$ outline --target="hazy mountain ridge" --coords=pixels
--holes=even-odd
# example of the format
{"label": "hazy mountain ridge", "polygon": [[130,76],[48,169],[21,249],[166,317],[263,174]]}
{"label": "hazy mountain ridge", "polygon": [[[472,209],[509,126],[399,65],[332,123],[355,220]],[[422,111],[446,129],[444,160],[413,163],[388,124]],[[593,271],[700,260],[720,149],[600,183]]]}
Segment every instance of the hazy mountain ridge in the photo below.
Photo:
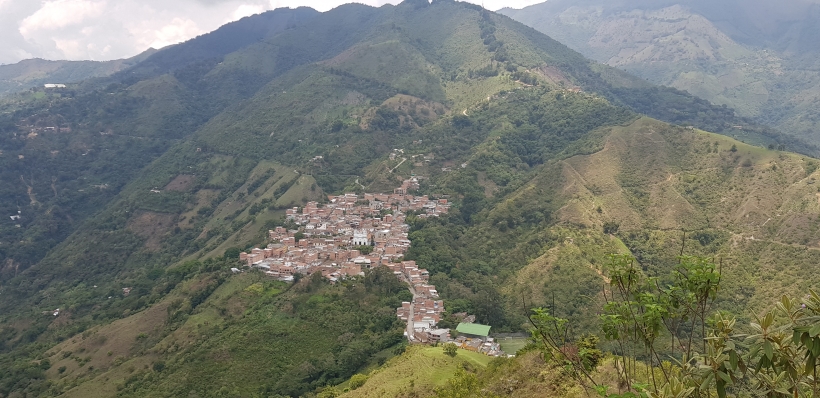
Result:
{"label": "hazy mountain ridge", "polygon": [[90,61],[51,61],[40,59],[23,60],[15,64],[0,65],[0,97],[48,84],[58,84],[77,83],[87,79],[105,77],[136,65],[156,52],[153,48],[132,58],[102,62]]}
{"label": "hazy mountain ridge", "polygon": [[700,1],[660,2],[623,1],[602,3],[593,1],[575,2],[552,1],[522,10],[501,10],[506,14],[537,28],[591,57],[602,62],[621,68],[657,83],[679,88],[718,104],[726,104],[740,113],[812,142],[819,140],[815,133],[818,122],[810,109],[817,100],[820,81],[816,66],[817,48],[808,43],[816,42],[816,26],[820,20],[820,5],[814,2],[796,0],[781,4],[733,3],[708,4]]}

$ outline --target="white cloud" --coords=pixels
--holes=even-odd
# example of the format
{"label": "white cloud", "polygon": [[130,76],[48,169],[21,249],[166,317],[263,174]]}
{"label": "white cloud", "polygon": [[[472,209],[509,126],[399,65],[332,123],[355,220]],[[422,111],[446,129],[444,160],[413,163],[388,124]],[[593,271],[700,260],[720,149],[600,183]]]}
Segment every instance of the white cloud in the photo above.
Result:
{"label": "white cloud", "polygon": [[[0,64],[17,62],[26,58],[109,60],[134,56],[150,47],[156,48],[184,41],[217,28],[225,23],[274,8],[306,6],[325,11],[353,1],[376,6],[398,3],[402,0],[0,0]],[[545,0],[468,0],[473,3],[484,4],[489,10],[504,7],[520,7],[541,2]]]}
{"label": "white cloud", "polygon": [[76,40],[69,40],[55,39],[54,41],[56,46],[58,50],[65,54],[66,58],[73,59],[83,59],[87,52],[83,50],[81,44]]}
{"label": "white cloud", "polygon": [[263,5],[254,5],[242,4],[233,12],[231,21],[238,20],[245,17],[261,13],[269,9],[270,8]]}
{"label": "white cloud", "polygon": [[[486,8],[492,10],[497,10],[505,7],[519,9],[532,5],[542,3],[545,1],[543,0],[485,0],[483,3]],[[471,1],[477,3],[479,1]]]}
{"label": "white cloud", "polygon": [[[324,12],[337,7],[343,4],[354,2],[349,0],[311,0],[307,1],[299,0],[270,0],[271,8],[278,8],[287,7],[294,8],[302,6],[308,6],[320,11]],[[362,3],[377,7],[387,4],[398,4],[403,0],[358,0],[357,3]]]}
{"label": "white cloud", "polygon": [[169,23],[157,29],[148,28],[142,31],[132,31],[138,38],[138,42],[144,46],[155,48],[160,48],[187,40],[201,34],[206,33],[206,31],[200,28],[193,20],[186,18],[175,18]]}
{"label": "white cloud", "polygon": [[40,30],[52,30],[80,23],[89,18],[93,18],[102,14],[106,6],[106,2],[94,2],[83,0],[58,0],[47,2],[36,12],[23,20],[20,24],[20,33],[26,38],[35,31]]}

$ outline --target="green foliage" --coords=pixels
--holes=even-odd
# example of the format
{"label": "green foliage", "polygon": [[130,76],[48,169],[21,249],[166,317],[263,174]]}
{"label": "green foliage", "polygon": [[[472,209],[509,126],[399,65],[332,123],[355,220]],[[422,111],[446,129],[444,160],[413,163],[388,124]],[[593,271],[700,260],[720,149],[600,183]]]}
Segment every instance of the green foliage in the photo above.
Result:
{"label": "green foliage", "polygon": [[[211,327],[197,327],[206,337],[193,343],[192,348],[167,356],[164,360],[167,365],[155,375],[151,382],[142,379],[129,381],[119,393],[124,396],[145,396],[162,392],[178,394],[194,391],[203,396],[214,396],[210,386],[239,379],[245,380],[237,387],[240,394],[282,395],[286,396],[301,395],[329,385],[336,385],[350,379],[352,383],[367,376],[355,374],[366,366],[376,353],[395,346],[402,341],[403,324],[395,319],[395,308],[402,302],[396,293],[388,293],[383,287],[349,280],[332,287],[319,275],[292,286],[287,292],[276,295],[256,294],[246,297],[250,306],[244,316],[226,319]],[[229,353],[234,360],[227,362],[213,359],[214,353]],[[220,295],[212,293],[201,305],[208,309]],[[265,289],[265,281],[252,284],[242,291]]]}
{"label": "green foliage", "polygon": [[612,221],[608,221],[603,223],[603,232],[606,234],[614,234],[618,232],[620,225],[619,223]]}
{"label": "green foliage", "polygon": [[443,345],[443,349],[446,355],[451,356],[449,357],[454,357],[457,355],[458,351],[458,347],[453,343],[447,343]]}
{"label": "green foliage", "polygon": [[588,371],[594,371],[605,355],[603,353],[598,347],[600,339],[595,335],[589,334],[580,337],[576,343],[578,350],[578,355],[584,367]]}
{"label": "green foliage", "polygon": [[[587,336],[580,339],[573,348],[566,339],[568,328],[566,320],[554,317],[542,309],[535,309],[531,318],[534,340],[542,344],[541,349],[547,359],[556,358],[570,366],[576,381],[593,386],[601,397],[695,397],[713,394],[726,398],[733,389],[744,388],[749,392],[771,397],[814,396],[818,391],[816,380],[820,349],[820,297],[813,290],[801,303],[784,295],[773,309],[751,322],[752,334],[737,334],[735,317],[719,313],[709,320],[704,316],[718,291],[721,277],[714,263],[701,257],[683,256],[675,273],[675,284],[663,289],[656,281],[648,280],[634,264],[634,259],[627,255],[611,256],[607,269],[613,291],[605,294],[607,300],[602,317],[602,329],[607,339],[617,340],[622,350],[631,347],[629,340],[644,346],[651,371],[648,376],[653,386],[637,386],[622,394],[610,394],[606,386],[598,384],[588,371],[594,369],[581,360],[573,362],[574,355],[590,360],[601,357],[596,338]],[[675,368],[662,364],[656,352],[656,340],[664,330],[671,336],[673,348],[681,324],[688,319],[692,320],[688,347]],[[619,367],[623,369],[623,383],[638,379],[636,352],[624,351]],[[692,343],[692,335],[697,329],[696,320],[702,330],[703,348],[699,353]],[[663,380],[656,380],[654,368],[663,372]]]}
{"label": "green foliage", "polygon": [[354,390],[362,386],[367,382],[368,376],[363,374],[354,374],[350,379],[348,384],[350,389]]}
{"label": "green foliage", "polygon": [[454,377],[450,378],[445,386],[436,389],[436,398],[463,398],[479,396],[480,392],[480,384],[478,378],[475,374],[462,369],[461,369],[456,372]]}
{"label": "green foliage", "polygon": [[226,249],[224,253],[224,257],[228,259],[239,259],[241,251],[243,251],[239,248],[235,247],[227,249]]}

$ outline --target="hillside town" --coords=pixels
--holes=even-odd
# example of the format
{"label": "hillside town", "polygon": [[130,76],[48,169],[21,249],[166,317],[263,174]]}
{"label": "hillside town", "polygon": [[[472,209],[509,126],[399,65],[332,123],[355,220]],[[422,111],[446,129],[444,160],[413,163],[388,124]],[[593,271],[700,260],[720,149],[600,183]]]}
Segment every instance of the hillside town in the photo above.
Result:
{"label": "hillside town", "polygon": [[362,275],[365,270],[400,261],[410,246],[408,236],[409,226],[405,224],[406,214],[412,211],[420,217],[433,217],[448,213],[450,205],[446,199],[431,199],[427,196],[414,196],[407,193],[418,189],[418,179],[414,177],[407,180],[391,194],[365,194],[361,196],[352,193],[328,197],[328,203],[309,202],[302,208],[293,208],[286,211],[287,220],[298,228],[290,229],[281,226],[269,231],[270,242],[265,249],[255,248],[249,253],[240,253],[240,260],[245,261],[248,266],[260,269],[268,275],[283,281],[293,281],[295,274],[308,275],[319,272],[333,283],[350,276]]}
{"label": "hillside town", "polygon": [[461,333],[455,341],[450,336],[450,330],[437,328],[445,308],[434,285],[429,284],[429,272],[417,266],[415,261],[402,261],[411,243],[408,237],[409,227],[405,222],[407,213],[412,212],[419,217],[436,217],[448,213],[450,206],[447,199],[432,199],[426,195],[416,197],[410,193],[419,188],[418,178],[413,177],[406,180],[390,194],[366,193],[361,196],[353,193],[328,197],[328,203],[309,202],[302,208],[295,207],[286,211],[286,217],[292,228],[278,227],[269,231],[269,245],[240,253],[240,260],[272,277],[289,283],[300,276],[312,275],[318,272],[332,283],[351,277],[362,276],[366,270],[385,265],[401,280],[406,283],[413,294],[412,301],[402,303],[396,313],[397,317],[407,323],[406,337],[411,342],[432,344],[453,341],[463,348],[492,355],[503,355],[497,344],[488,337],[489,329],[477,332],[471,319],[461,324],[474,333]]}

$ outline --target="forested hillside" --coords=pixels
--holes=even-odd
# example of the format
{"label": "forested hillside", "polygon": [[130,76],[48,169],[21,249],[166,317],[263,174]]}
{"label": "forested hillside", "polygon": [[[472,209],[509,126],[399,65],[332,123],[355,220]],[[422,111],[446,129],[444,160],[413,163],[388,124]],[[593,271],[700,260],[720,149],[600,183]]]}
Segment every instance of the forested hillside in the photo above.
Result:
{"label": "forested hillside", "polygon": [[[604,261],[610,253],[632,253],[648,276],[665,276],[677,261],[683,229],[687,231],[686,253],[726,258],[724,290],[715,307],[743,316],[767,306],[772,294],[799,292],[817,282],[813,272],[818,245],[817,161],[784,150],[813,154],[816,149],[681,91],[657,86],[590,60],[531,28],[477,6],[451,1],[410,1],[380,8],[349,4],[325,13],[283,9],[240,20],[212,33],[159,52],[130,69],[63,90],[26,92],[2,101],[0,115],[1,208],[9,217],[0,223],[0,359],[1,396],[223,396],[298,396],[319,393],[404,351],[395,309],[409,294],[385,268],[332,286],[317,276],[286,285],[254,273],[234,274],[228,270],[238,264],[231,253],[267,243],[267,230],[285,224],[284,210],[337,193],[389,191],[412,174],[421,177],[420,193],[449,198],[454,204],[448,217],[409,217],[411,248],[406,256],[430,271],[450,313],[468,312],[502,332],[525,331],[529,307],[554,303],[556,315],[572,320],[580,331],[596,331]],[[747,145],[726,136],[738,135],[763,147]]]}

